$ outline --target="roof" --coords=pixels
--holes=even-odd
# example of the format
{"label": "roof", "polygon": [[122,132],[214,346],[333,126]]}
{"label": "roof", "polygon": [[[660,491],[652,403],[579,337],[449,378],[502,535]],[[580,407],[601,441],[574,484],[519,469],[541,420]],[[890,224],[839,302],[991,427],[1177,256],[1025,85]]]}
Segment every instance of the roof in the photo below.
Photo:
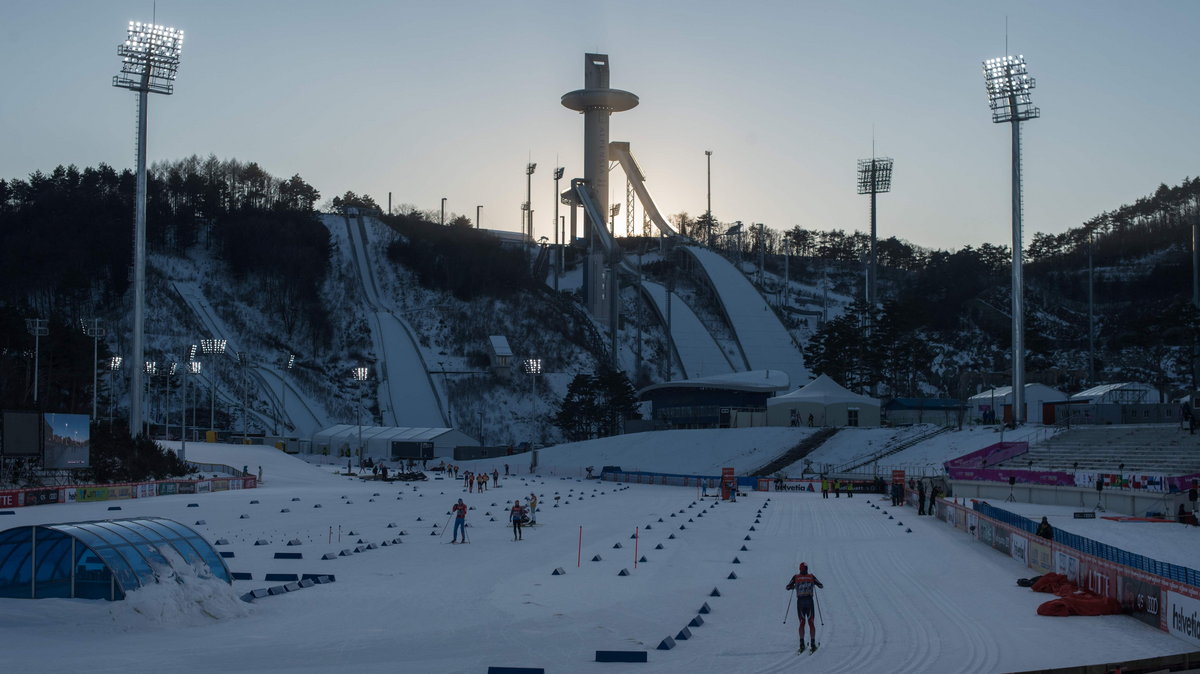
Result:
{"label": "roof", "polygon": [[500,356],[506,356],[511,357],[513,354],[505,336],[489,336],[491,347],[495,355]]}
{"label": "roof", "polygon": [[1131,391],[1149,392],[1155,390],[1151,386],[1144,384],[1132,382],[1121,382],[1123,383],[1103,384],[1087,389],[1071,396],[1071,400],[1100,398],[1111,392],[1122,390]]}
{"label": "roof", "polygon": [[385,438],[396,441],[431,441],[455,430],[448,428],[381,427],[377,426],[361,426],[350,424],[340,424],[320,431],[314,435],[314,441],[318,438],[351,437],[357,438],[360,432],[364,440],[375,438]]}
{"label": "roof", "polygon": [[731,373],[693,379],[671,381],[647,386],[638,392],[639,397],[651,391],[678,388],[712,389],[770,393],[786,390],[790,386],[788,374],[781,370],[765,369]]}
{"label": "roof", "polygon": [[[25,596],[2,584],[20,576],[19,570],[35,558],[37,567],[37,583],[49,585],[68,583],[74,588],[77,574],[90,574],[79,578],[80,592],[72,591],[74,596],[93,598],[122,599],[126,594],[143,586],[157,583],[157,574],[173,566],[163,553],[170,549],[188,565],[200,564],[209,568],[214,576],[228,583],[233,580],[222,558],[205,539],[187,526],[165,518],[140,518],[24,526],[0,532],[0,596]],[[108,578],[104,578],[102,591],[96,595],[88,594],[96,574],[103,575],[105,570],[110,573],[120,592],[110,592]],[[73,551],[72,539],[91,551],[103,565],[103,569],[85,569],[88,565],[83,551]],[[28,588],[28,576],[21,584]],[[33,590],[34,596],[44,596]]]}
{"label": "roof", "polygon": [[768,407],[781,404],[809,402],[823,404],[859,403],[879,406],[880,400],[867,396],[854,393],[842,386],[826,375],[821,375],[803,387],[767,401]]}
{"label": "roof", "polygon": [[[1012,386],[1008,385],[986,390],[969,397],[968,400],[980,400],[989,399],[993,397],[1002,397],[1011,395],[1012,391]],[[1028,383],[1024,385],[1027,394],[1032,388],[1039,387],[1048,390],[1065,399],[1067,396],[1056,389],[1040,383]]]}
{"label": "roof", "polygon": [[964,404],[960,401],[955,399],[929,398],[894,398],[883,406],[888,410],[957,410],[963,408]]}

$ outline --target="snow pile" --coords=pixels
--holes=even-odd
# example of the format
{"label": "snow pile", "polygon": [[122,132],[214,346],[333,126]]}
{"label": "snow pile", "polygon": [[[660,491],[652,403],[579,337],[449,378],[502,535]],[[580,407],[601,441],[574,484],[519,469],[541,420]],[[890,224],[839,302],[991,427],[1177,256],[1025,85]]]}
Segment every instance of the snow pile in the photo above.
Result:
{"label": "snow pile", "polygon": [[166,565],[156,564],[154,570],[157,582],[128,593],[124,601],[111,603],[110,612],[115,624],[127,631],[195,626],[223,620],[245,617],[251,613],[250,605],[240,600],[231,585],[214,576],[209,568],[202,564],[188,564],[173,548],[161,547],[159,551],[167,561]]}

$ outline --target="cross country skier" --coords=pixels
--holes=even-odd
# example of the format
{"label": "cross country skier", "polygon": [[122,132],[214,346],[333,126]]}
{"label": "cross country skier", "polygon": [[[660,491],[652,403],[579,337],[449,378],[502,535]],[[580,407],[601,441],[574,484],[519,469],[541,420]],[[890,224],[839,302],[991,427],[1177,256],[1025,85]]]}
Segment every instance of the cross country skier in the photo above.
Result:
{"label": "cross country skier", "polygon": [[512,523],[514,536],[514,541],[522,540],[522,520],[525,515],[525,510],[518,498],[510,510],[510,519]]}
{"label": "cross country skier", "polygon": [[799,573],[793,576],[785,589],[796,591],[797,613],[799,620],[800,651],[805,650],[804,629],[806,618],[809,626],[812,652],[816,650],[818,645],[815,637],[816,625],[814,614],[814,587],[824,588],[822,584],[814,575],[810,574],[806,563],[799,563]]}
{"label": "cross country skier", "polygon": [[462,531],[463,540],[462,542],[466,543],[465,524],[465,517],[467,512],[467,508],[462,499],[458,499],[458,502],[452,506],[452,510],[455,514],[455,518],[452,539],[452,543],[456,543],[459,532]]}
{"label": "cross country skier", "polygon": [[538,501],[535,493],[530,493],[528,500],[528,509],[530,520],[530,524],[536,524],[536,513]]}

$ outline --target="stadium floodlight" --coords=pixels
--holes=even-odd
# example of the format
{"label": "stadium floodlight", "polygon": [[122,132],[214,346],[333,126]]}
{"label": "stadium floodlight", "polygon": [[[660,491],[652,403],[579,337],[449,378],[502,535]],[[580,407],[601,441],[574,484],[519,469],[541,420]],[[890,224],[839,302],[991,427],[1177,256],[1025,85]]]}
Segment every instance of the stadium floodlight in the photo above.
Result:
{"label": "stadium floodlight", "polygon": [[1035,79],[1029,76],[1023,55],[1007,56],[985,60],[983,66],[986,88],[994,123],[1010,123],[1012,140],[1011,164],[1012,168],[1012,293],[1012,364],[1013,420],[1017,423],[1026,422],[1023,323],[1022,221],[1020,122],[1040,117],[1040,110],[1031,103],[1030,92],[1035,86]]}
{"label": "stadium floodlight", "polygon": [[[201,339],[200,344],[201,350],[206,356],[213,357],[219,354],[223,354],[226,350],[227,340],[216,338],[209,339]],[[215,432],[215,382],[216,370],[215,366],[210,374],[210,430]]]}
{"label": "stadium floodlight", "polygon": [[352,369],[352,375],[353,379],[360,383],[360,388],[358,400],[358,404],[356,407],[356,420],[358,428],[358,453],[361,461],[363,451],[361,413],[363,408],[363,383],[367,381],[369,377],[369,368],[360,366]]}
{"label": "stadium floodlight", "polygon": [[[130,21],[128,27],[128,36],[124,43],[118,46],[118,54],[122,59],[121,73],[113,77],[112,86],[128,89],[138,94],[137,154],[134,253],[134,284],[132,354],[134,362],[142,361],[144,356],[145,252],[146,222],[146,149],[148,93],[173,94],[173,83],[177,76],[184,33],[173,28],[156,24]],[[143,371],[133,366],[130,370],[131,381],[130,420],[129,430],[132,435],[141,429],[142,379]]]}
{"label": "stadium floodlight", "polygon": [[535,172],[537,164],[533,162],[529,162],[526,167],[525,173],[527,177],[527,197],[523,205],[523,216],[527,220],[524,228],[524,232],[532,242],[533,238],[533,212],[531,202],[531,177]]}
{"label": "stadium floodlight", "polygon": [[867,283],[867,303],[873,307],[877,302],[877,221],[876,194],[890,192],[893,162],[891,158],[872,157],[858,160],[858,195],[869,194],[871,198],[870,207],[871,224],[870,233],[870,256]]}
{"label": "stadium floodlight", "polygon": [[[280,414],[276,416],[276,423],[275,434],[279,436],[279,418],[286,414],[286,393],[287,389],[283,374],[281,374],[280,379],[281,397]],[[296,356],[293,354],[287,354],[283,361],[284,374],[292,369],[296,362]]]}
{"label": "stadium floodlight", "polygon": [[531,358],[523,360],[523,369],[528,374],[542,374],[542,360],[539,358]]}

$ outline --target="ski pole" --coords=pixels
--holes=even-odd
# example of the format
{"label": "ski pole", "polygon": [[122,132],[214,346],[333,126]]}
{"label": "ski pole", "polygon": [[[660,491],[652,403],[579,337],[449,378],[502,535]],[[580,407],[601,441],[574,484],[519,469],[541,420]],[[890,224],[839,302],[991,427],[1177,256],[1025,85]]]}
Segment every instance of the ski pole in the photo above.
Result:
{"label": "ski pole", "polygon": [[789,590],[789,597],[787,607],[785,610],[785,614],[783,620],[783,624],[786,624],[787,618],[790,613],[790,607],[792,599],[792,594]]}
{"label": "ski pole", "polygon": [[815,591],[813,594],[818,614],[821,626],[825,625],[823,622],[823,617],[822,617],[820,608],[819,599]]}
{"label": "ski pole", "polygon": [[[439,538],[444,538],[444,533],[447,527],[448,528],[450,524],[450,521],[453,517],[453,513],[448,519],[446,523],[443,527],[439,535]],[[465,533],[465,527],[464,530]]]}

